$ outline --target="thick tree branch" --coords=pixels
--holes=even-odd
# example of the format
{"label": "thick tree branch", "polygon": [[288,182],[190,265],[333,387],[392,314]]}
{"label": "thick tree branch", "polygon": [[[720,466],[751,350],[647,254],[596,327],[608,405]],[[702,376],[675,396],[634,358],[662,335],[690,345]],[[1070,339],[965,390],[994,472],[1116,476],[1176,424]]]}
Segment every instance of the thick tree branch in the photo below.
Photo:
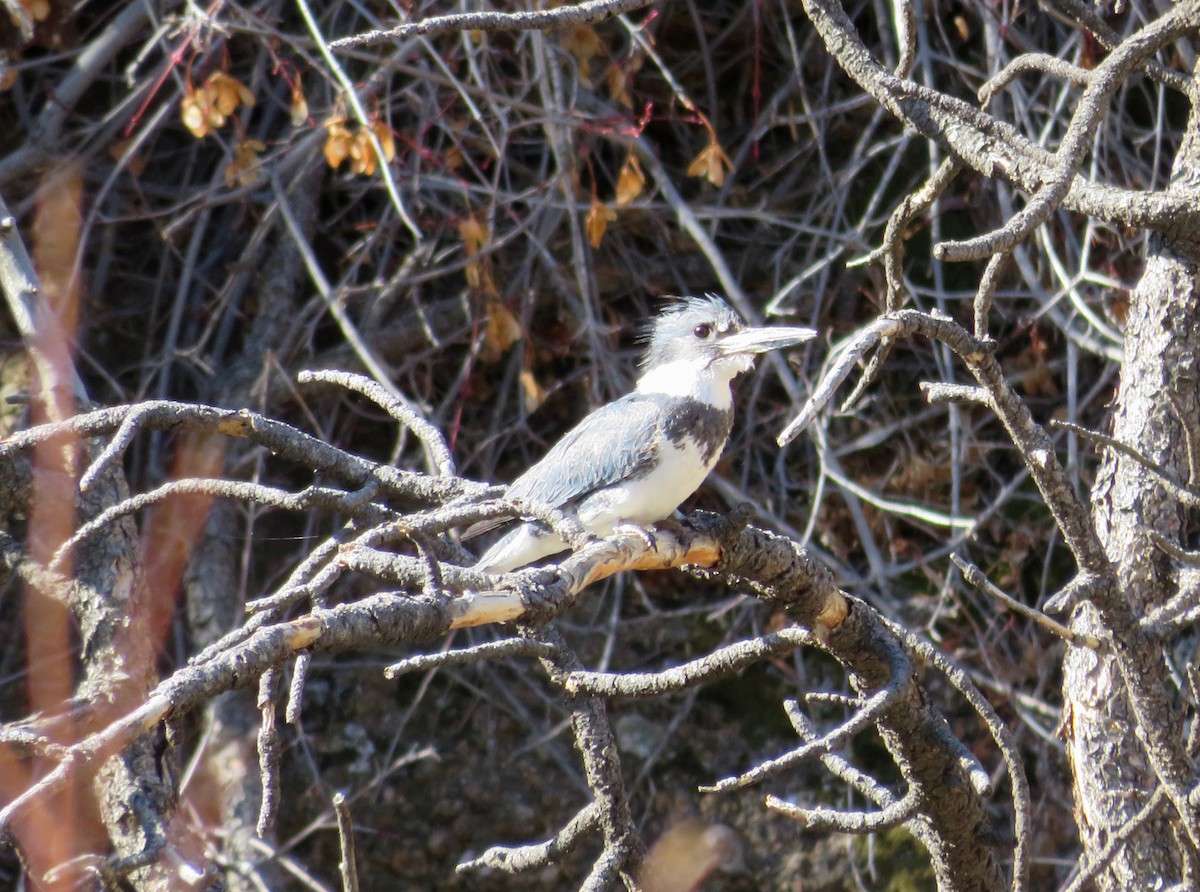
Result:
{"label": "thick tree branch", "polygon": [[[1047,209],[1060,204],[1067,209],[1126,226],[1151,228],[1172,237],[1183,236],[1200,226],[1200,209],[1188,190],[1171,188],[1154,192],[1129,190],[1088,182],[1075,173],[1079,154],[1102,109],[1087,111],[1072,132],[1071,145],[1053,154],[1026,139],[1015,128],[960,100],[896,77],[873,59],[838,0],[805,0],[805,9],[832,55],[846,72],[882,106],[951,153],[960,162],[986,177],[999,177],[1031,195],[1043,194],[1005,235],[974,242],[966,250],[943,245],[940,256],[946,259],[972,259],[1010,249]],[[1158,47],[1200,28],[1200,11],[1191,3],[1174,6],[1166,24],[1149,26],[1127,51],[1106,60],[1111,77],[1088,86],[1095,96],[1109,96],[1116,80],[1132,70]]]}

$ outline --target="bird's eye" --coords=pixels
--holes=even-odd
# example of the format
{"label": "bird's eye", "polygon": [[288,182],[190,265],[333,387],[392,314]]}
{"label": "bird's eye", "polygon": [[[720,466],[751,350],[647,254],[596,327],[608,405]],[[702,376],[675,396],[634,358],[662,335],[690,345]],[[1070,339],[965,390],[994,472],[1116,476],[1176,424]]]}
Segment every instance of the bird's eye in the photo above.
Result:
{"label": "bird's eye", "polygon": [[706,339],[712,334],[712,327],[706,323],[701,323],[694,327],[693,334],[700,339]]}

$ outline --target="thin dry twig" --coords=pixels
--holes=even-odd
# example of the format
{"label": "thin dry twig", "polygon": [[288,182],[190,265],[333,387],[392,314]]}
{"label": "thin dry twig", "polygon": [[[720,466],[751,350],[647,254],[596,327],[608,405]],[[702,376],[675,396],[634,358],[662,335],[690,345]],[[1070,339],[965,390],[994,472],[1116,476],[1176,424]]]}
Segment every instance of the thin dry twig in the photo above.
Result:
{"label": "thin dry twig", "polygon": [[377,43],[401,40],[408,37],[426,36],[475,30],[488,32],[532,30],[548,30],[574,24],[593,24],[650,5],[654,0],[586,0],[581,3],[542,10],[507,13],[493,12],[460,13],[436,17],[384,30],[375,30],[331,42],[331,48],[340,50]]}

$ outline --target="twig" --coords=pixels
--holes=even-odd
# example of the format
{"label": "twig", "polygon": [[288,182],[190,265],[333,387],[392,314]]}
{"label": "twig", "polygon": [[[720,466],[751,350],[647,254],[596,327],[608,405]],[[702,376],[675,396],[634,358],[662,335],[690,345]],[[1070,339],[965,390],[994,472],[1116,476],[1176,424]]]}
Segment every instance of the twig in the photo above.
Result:
{"label": "twig", "polygon": [[796,805],[773,795],[767,795],[765,802],[767,807],[797,821],[807,830],[856,834],[868,834],[881,832],[906,823],[919,813],[921,798],[915,791],[910,791],[904,798],[876,812],[844,811],[821,807],[809,808]]}
{"label": "twig", "polygon": [[[888,628],[917,656],[935,666],[959,692],[984,722],[1004,759],[1011,783],[1016,845],[1013,856],[1012,891],[1019,892],[1027,888],[1031,854],[1033,809],[1028,779],[1016,740],[985,696],[977,689],[968,676],[952,659],[935,646],[896,624],[887,622]],[[990,790],[991,782],[973,755],[964,749],[964,756],[974,766],[969,776],[978,784],[985,784]]]}
{"label": "twig", "polygon": [[888,682],[866,700],[855,714],[828,732],[779,757],[765,761],[740,775],[723,779],[713,784],[700,786],[700,791],[718,793],[746,787],[776,775],[808,759],[831,752],[846,745],[849,740],[868,727],[876,723],[881,713],[889,708],[901,695],[905,686],[910,680],[911,666],[901,650],[897,649],[892,653],[891,674]]}
{"label": "twig", "polygon": [[1030,198],[1024,208],[999,229],[971,239],[942,243],[934,247],[934,256],[945,261],[975,260],[1011,251],[1049,218],[1066,197],[1100,122],[1110,109],[1109,101],[1129,74],[1160,49],[1195,29],[1200,22],[1200,10],[1177,5],[1135,34],[1124,40],[1088,75],[1086,86],[1076,106],[1076,110],[1055,154],[1050,176]]}
{"label": "twig", "polygon": [[261,789],[261,800],[255,833],[260,837],[265,837],[273,826],[278,812],[281,788],[280,761],[280,744],[276,719],[275,697],[280,680],[280,671],[274,667],[267,670],[259,679],[257,705],[260,712],[260,724],[257,740]]}
{"label": "twig", "polygon": [[476,664],[484,660],[505,658],[513,656],[548,657],[554,653],[553,648],[543,642],[517,637],[475,645],[471,647],[409,657],[384,669],[384,676],[391,680],[405,674],[448,666]]}
{"label": "twig", "polygon": [[598,826],[598,806],[594,801],[585,806],[551,839],[537,845],[513,846],[499,846],[488,849],[478,857],[459,864],[455,869],[459,874],[477,871],[484,868],[491,868],[510,873],[525,872],[543,867],[575,849],[586,835]]}
{"label": "twig", "polygon": [[1135,833],[1158,813],[1167,800],[1164,788],[1158,787],[1139,811],[1108,837],[1103,847],[1072,879],[1062,892],[1077,892],[1088,887],[1092,880],[1102,872],[1113,858]]}
{"label": "twig", "polygon": [[766,658],[790,651],[804,645],[817,645],[817,641],[808,631],[800,628],[787,628],[774,633],[724,646],[700,658],[662,671],[641,673],[580,671],[569,674],[563,682],[568,693],[608,697],[639,698],[655,697],[708,683],[739,671]]}
{"label": "twig", "polygon": [[903,337],[918,333],[945,344],[962,359],[977,381],[990,395],[992,406],[1024,461],[1080,567],[1101,578],[1109,578],[1109,560],[1097,537],[1088,513],[1055,455],[1053,441],[1033,419],[1027,406],[1013,390],[994,355],[994,343],[974,339],[963,328],[947,318],[911,310],[904,310],[880,318],[854,336],[838,351],[836,360],[813,388],[812,396],[778,438],[780,445],[786,445],[818,414],[850,372],[857,358],[883,337]]}
{"label": "twig", "polygon": [[337,50],[425,35],[429,36],[475,30],[488,32],[532,30],[549,30],[573,24],[593,24],[649,5],[655,0],[587,0],[578,4],[534,11],[461,13],[434,17],[384,30],[375,30],[330,42],[330,48]]}
{"label": "twig", "polygon": [[1093,77],[1094,72],[1045,53],[1025,53],[1009,62],[1005,67],[982,85],[977,92],[980,103],[985,108],[996,95],[1023,74],[1034,71],[1047,73],[1080,86],[1088,85]]}
{"label": "twig", "polygon": [[1176,475],[1151,460],[1134,448],[1111,437],[1070,422],[1053,419],[1049,422],[1051,429],[1069,431],[1087,440],[1107,446],[1138,463],[1141,467],[1148,471],[1180,502],[1190,508],[1200,507],[1200,490],[1182,483]]}
{"label": "twig", "polygon": [[422,416],[407,402],[396,398],[377,382],[362,375],[332,370],[302,371],[297,375],[297,381],[302,384],[317,382],[332,383],[364,395],[382,407],[392,418],[411,429],[421,441],[432,458],[438,473],[443,476],[453,476],[456,472],[454,460],[445,439],[439,430]]}
{"label": "twig", "polygon": [[[958,99],[895,77],[873,59],[838,0],[804,0],[805,10],[843,69],[888,110],[982,175],[1002,177],[1020,189],[1043,197],[1025,207],[1028,213],[997,237],[969,243],[968,254],[981,258],[1005,250],[1005,241],[1016,243],[1019,231],[1059,201],[1070,210],[1113,222],[1181,235],[1195,226],[1200,208],[1186,206],[1183,195],[1167,190],[1151,193],[1122,189],[1068,175],[1066,193],[1055,198],[1064,181],[1063,169],[1069,169],[1073,148],[1068,146],[1066,165],[1008,125]],[[1107,77],[1092,82],[1093,96],[1108,95],[1111,77],[1120,77],[1153,51],[1142,45],[1132,59],[1123,55],[1120,72],[1110,66]],[[1195,27],[1182,19],[1197,15],[1193,9],[1173,6],[1174,25],[1181,33]],[[1098,112],[1094,105],[1079,121],[1073,142],[1086,146],[1082,133],[1094,124],[1093,118]],[[944,259],[965,259],[962,249],[956,245],[943,249]],[[1152,43],[1174,39],[1160,29],[1152,32]],[[1047,182],[1051,191],[1042,191]]]}
{"label": "twig", "polygon": [[340,855],[339,867],[343,892],[358,892],[359,884],[357,872],[353,821],[345,795],[339,791],[332,796],[332,804],[335,812],[338,830]]}
{"label": "twig", "polygon": [[1099,640],[1092,636],[1077,633],[1050,618],[1044,613],[1028,606],[1011,597],[994,584],[979,567],[953,552],[950,557],[953,563],[962,571],[967,582],[991,595],[1011,610],[1028,618],[1040,625],[1052,634],[1077,646],[1097,649],[1101,646]]}
{"label": "twig", "polygon": [[987,338],[989,333],[988,319],[996,290],[1002,273],[1007,263],[1011,258],[1011,254],[1007,252],[995,253],[990,259],[980,280],[973,306],[974,310],[974,333],[976,338],[981,339]]}
{"label": "twig", "polygon": [[[416,242],[420,244],[425,236],[410,215],[400,193],[394,176],[378,136],[375,132],[354,82],[346,73],[339,61],[332,51],[333,45],[328,42],[306,0],[297,0],[296,4],[307,27],[329,69],[342,89],[343,95],[353,111],[358,122],[367,136],[378,163],[378,169],[394,209]],[[295,223],[287,196],[276,177],[272,177],[272,185],[287,225],[300,250],[307,250],[306,242]],[[384,377],[379,381],[386,382],[388,378]],[[314,275],[314,283],[319,280]]]}

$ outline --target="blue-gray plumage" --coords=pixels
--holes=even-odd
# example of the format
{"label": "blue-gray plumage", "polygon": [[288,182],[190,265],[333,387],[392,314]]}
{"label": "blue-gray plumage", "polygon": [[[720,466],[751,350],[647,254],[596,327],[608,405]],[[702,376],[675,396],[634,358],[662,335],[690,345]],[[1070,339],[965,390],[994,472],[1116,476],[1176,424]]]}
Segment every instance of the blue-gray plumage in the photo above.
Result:
{"label": "blue-gray plumage", "polygon": [[[807,328],[748,328],[723,299],[713,296],[680,298],[656,317],[649,330],[649,343],[635,391],[590,413],[539,461],[509,486],[507,497],[539,502],[571,513],[584,527],[599,535],[610,535],[622,524],[647,525],[667,517],[698,488],[721,454],[733,423],[731,379],[752,367],[756,353],[798,344],[817,335]],[[492,573],[506,572],[566,549],[565,542],[542,523],[528,521],[520,523],[484,553],[475,568]],[[499,525],[504,521],[481,523],[467,532],[470,536]]]}

